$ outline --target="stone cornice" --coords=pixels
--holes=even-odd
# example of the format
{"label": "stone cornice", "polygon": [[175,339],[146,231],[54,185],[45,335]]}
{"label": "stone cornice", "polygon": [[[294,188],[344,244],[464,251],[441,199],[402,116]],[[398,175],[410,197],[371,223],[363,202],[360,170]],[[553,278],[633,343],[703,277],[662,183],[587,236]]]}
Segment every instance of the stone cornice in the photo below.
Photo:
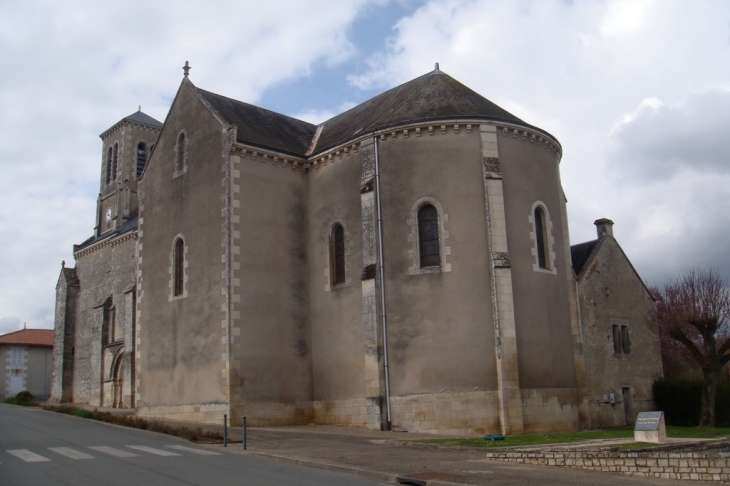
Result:
{"label": "stone cornice", "polygon": [[99,135],[101,139],[104,140],[114,133],[118,131],[127,125],[134,126],[143,130],[152,132],[160,134],[162,128],[140,122],[123,119]]}
{"label": "stone cornice", "polygon": [[74,253],[74,258],[77,260],[90,254],[94,253],[107,247],[114,247],[132,240],[137,240],[138,236],[138,230],[134,230],[115,237],[109,237]]}

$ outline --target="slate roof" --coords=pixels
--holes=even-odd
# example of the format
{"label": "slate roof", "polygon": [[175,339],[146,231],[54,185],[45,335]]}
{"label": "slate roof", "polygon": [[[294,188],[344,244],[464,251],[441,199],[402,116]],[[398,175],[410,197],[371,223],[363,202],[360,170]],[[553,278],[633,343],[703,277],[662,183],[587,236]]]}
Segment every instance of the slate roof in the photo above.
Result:
{"label": "slate roof", "polygon": [[54,339],[54,331],[46,329],[24,329],[0,336],[0,345],[5,344],[41,346],[52,347]]}
{"label": "slate roof", "polygon": [[577,277],[587,262],[594,250],[601,241],[597,239],[571,246],[571,257],[573,269]]}
{"label": "slate roof", "polygon": [[437,69],[378,95],[317,126],[310,123],[197,88],[197,92],[229,123],[237,126],[237,142],[275,149],[285,153],[303,156],[322,151],[368,132],[404,123],[446,119],[485,119],[519,124],[552,136],[543,130],[528,124],[440,70]]}
{"label": "slate roof", "polygon": [[427,120],[470,118],[479,118],[506,121],[529,126],[523,121],[495,104],[442,71],[437,69],[389,90],[323,123],[323,128],[316,145],[315,153],[352,138],[356,135],[398,124]]}
{"label": "slate roof", "polygon": [[129,121],[146,124],[160,128],[164,125],[159,121],[144,113],[140,110],[122,119],[121,121]]}
{"label": "slate roof", "polygon": [[74,245],[73,249],[74,253],[84,249],[98,242],[111,238],[115,238],[127,233],[137,230],[138,224],[138,216],[135,216],[114,229],[106,232],[96,237],[93,236],[78,245]]}
{"label": "slate roof", "polygon": [[199,94],[229,123],[237,126],[237,141],[263,147],[272,148],[289,154],[304,155],[308,150],[317,127],[313,124],[210,92],[196,88]]}

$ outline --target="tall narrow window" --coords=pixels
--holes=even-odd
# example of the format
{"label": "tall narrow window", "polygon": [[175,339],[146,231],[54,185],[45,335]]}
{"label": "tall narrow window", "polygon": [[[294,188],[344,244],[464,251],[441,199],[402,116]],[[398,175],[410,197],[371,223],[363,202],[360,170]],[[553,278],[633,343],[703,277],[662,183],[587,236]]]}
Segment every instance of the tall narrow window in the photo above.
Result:
{"label": "tall narrow window", "polygon": [[630,346],[631,348],[630,341],[629,330],[628,326],[621,326],[621,338],[622,350],[624,354],[630,354]]}
{"label": "tall narrow window", "polygon": [[613,343],[614,353],[619,354],[621,353],[623,348],[622,343],[621,326],[617,325],[612,325],[612,331]]}
{"label": "tall narrow window", "polygon": [[142,142],[138,143],[137,152],[136,177],[139,178],[143,171],[146,163],[147,157],[146,145]]}
{"label": "tall narrow window", "polygon": [[109,184],[111,181],[112,167],[112,163],[113,151],[112,147],[109,147],[107,151],[106,170],[106,184]]}
{"label": "tall narrow window", "polygon": [[114,144],[113,149],[113,153],[112,170],[111,172],[112,180],[117,180],[118,157],[118,144]]}
{"label": "tall narrow window", "polygon": [[340,284],[345,282],[345,245],[344,230],[341,225],[337,225],[332,229],[331,242],[332,247],[331,250],[332,265],[331,273],[333,285]]}
{"label": "tall narrow window", "polygon": [[184,242],[182,238],[180,238],[175,242],[174,253],[174,296],[182,296],[184,289]]}
{"label": "tall narrow window", "polygon": [[178,137],[177,146],[177,150],[176,171],[181,172],[184,167],[185,158],[186,140],[185,133],[180,133]]}
{"label": "tall narrow window", "polygon": [[545,230],[545,219],[544,214],[541,208],[537,207],[534,211],[535,237],[536,237],[538,262],[539,268],[547,269],[546,259]]}
{"label": "tall narrow window", "polygon": [[438,227],[438,213],[436,209],[433,205],[428,204],[422,207],[418,213],[419,247],[421,268],[429,267],[440,266],[439,232]]}

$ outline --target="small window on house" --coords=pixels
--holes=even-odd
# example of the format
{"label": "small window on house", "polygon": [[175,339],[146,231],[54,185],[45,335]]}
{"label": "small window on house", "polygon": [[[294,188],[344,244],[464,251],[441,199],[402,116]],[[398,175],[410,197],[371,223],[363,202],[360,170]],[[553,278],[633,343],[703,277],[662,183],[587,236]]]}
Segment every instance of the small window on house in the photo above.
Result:
{"label": "small window on house", "polygon": [[147,152],[145,143],[141,142],[138,145],[137,152],[136,177],[139,178],[143,171],[146,163],[147,157]]}
{"label": "small window on house", "polygon": [[439,230],[438,227],[438,213],[436,209],[433,205],[428,204],[419,209],[418,216],[419,244],[420,264],[420,268],[440,266]]}
{"label": "small window on house", "polygon": [[545,216],[542,208],[536,207],[534,211],[535,236],[536,238],[538,264],[539,268],[547,269],[546,247],[545,242],[546,229],[545,226]]}
{"label": "small window on house", "polygon": [[113,147],[113,153],[112,174],[112,180],[117,180],[118,176],[117,170],[118,168],[118,144],[115,143]]}
{"label": "small window on house", "polygon": [[622,352],[622,345],[621,326],[617,325],[612,325],[612,329],[613,345],[614,353],[619,354]]}
{"label": "small window on house", "polygon": [[621,334],[622,350],[624,354],[630,354],[630,341],[629,330],[628,326],[621,326]]}
{"label": "small window on house", "polygon": [[185,158],[186,140],[185,133],[180,133],[178,137],[177,147],[176,171],[180,173],[183,169],[185,164]]}
{"label": "small window on house", "polygon": [[111,182],[112,166],[113,151],[112,147],[109,147],[107,151],[106,170],[106,184],[109,184]]}
{"label": "small window on house", "polygon": [[631,341],[629,331],[629,327],[625,325],[612,325],[613,347],[615,354],[631,354]]}
{"label": "small window on house", "polygon": [[332,229],[331,240],[331,271],[332,283],[333,285],[345,283],[345,245],[344,230],[341,225],[337,225]]}
{"label": "small window on house", "polygon": [[180,237],[176,242],[174,248],[174,296],[182,296],[184,289],[184,241]]}

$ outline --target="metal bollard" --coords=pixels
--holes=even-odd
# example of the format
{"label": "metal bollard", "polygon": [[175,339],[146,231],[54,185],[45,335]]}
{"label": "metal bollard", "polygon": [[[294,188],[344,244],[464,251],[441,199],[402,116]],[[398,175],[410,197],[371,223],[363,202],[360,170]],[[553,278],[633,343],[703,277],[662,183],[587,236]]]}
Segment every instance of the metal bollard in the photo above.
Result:
{"label": "metal bollard", "polygon": [[243,426],[242,424],[243,430],[243,449],[246,450],[247,448],[247,420],[246,416],[243,416]]}
{"label": "metal bollard", "polygon": [[227,447],[227,414],[224,414],[224,429],[223,433],[224,447]]}

